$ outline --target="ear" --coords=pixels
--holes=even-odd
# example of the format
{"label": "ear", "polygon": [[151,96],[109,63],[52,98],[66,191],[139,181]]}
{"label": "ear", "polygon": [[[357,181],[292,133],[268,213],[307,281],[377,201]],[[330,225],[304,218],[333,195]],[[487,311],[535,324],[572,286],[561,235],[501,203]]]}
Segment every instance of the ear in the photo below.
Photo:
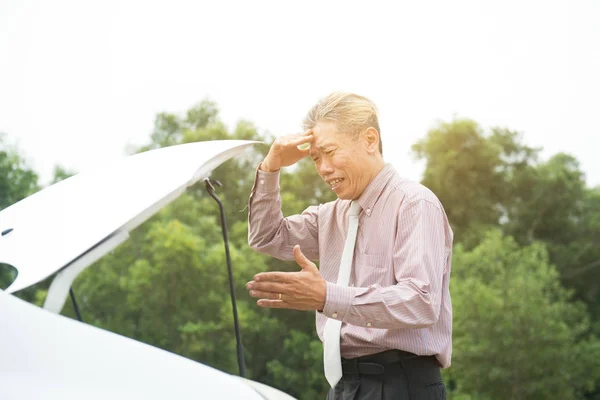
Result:
{"label": "ear", "polygon": [[367,151],[370,153],[378,153],[379,151],[379,133],[375,128],[371,127],[370,127],[364,132],[364,136],[367,144]]}

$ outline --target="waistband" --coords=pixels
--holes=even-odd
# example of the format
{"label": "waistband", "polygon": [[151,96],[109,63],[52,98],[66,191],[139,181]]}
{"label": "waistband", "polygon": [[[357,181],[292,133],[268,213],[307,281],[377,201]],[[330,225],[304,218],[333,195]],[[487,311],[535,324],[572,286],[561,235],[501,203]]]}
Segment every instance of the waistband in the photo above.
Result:
{"label": "waistband", "polygon": [[385,373],[385,365],[396,364],[401,364],[403,368],[440,368],[440,365],[435,356],[421,356],[408,352],[400,350],[390,350],[379,353],[350,359],[342,358],[342,370],[344,374],[357,374],[376,375]]}

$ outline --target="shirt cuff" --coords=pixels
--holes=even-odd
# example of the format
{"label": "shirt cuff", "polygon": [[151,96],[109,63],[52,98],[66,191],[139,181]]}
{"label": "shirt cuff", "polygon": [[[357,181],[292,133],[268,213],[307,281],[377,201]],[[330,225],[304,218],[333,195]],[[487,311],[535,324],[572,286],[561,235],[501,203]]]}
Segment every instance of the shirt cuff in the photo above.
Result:
{"label": "shirt cuff", "polygon": [[267,193],[271,193],[279,191],[279,186],[280,170],[273,172],[268,172],[260,170],[260,165],[258,166],[255,178],[254,190],[260,192]]}
{"label": "shirt cuff", "polygon": [[328,317],[336,319],[341,321],[345,321],[347,313],[349,311],[356,293],[357,288],[338,285],[330,282],[326,282],[326,298],[323,313]]}

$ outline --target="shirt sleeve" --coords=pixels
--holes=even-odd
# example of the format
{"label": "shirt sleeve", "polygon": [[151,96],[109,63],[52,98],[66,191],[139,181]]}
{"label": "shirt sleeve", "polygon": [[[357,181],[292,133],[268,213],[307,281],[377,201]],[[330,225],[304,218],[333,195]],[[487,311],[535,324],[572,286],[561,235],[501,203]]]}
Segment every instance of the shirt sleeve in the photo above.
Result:
{"label": "shirt sleeve", "polygon": [[328,282],[325,305],[323,313],[329,317],[339,319],[349,324],[366,327],[390,329],[415,329],[428,327],[437,322],[440,314],[444,275],[446,271],[447,258],[451,251],[446,242],[445,218],[441,209],[436,205],[426,200],[417,200],[401,207],[398,218],[398,225],[394,241],[393,263],[396,285],[386,287],[376,284],[365,287],[347,287]]}
{"label": "shirt sleeve", "polygon": [[300,245],[303,254],[309,259],[315,261],[319,258],[318,243],[318,212],[319,206],[310,206],[301,213],[284,218],[281,208],[282,203],[279,184],[280,172],[266,172],[257,168],[254,184],[250,195],[248,221],[248,243],[255,250],[279,259],[289,261],[294,260],[293,249],[295,245]]}

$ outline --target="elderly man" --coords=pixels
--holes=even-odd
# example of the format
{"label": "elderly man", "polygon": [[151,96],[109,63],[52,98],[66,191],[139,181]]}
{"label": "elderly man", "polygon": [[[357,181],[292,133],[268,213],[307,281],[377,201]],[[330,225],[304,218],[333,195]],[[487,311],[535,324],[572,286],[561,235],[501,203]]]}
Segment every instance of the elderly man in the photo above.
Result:
{"label": "elderly man", "polygon": [[[453,234],[441,203],[431,191],[420,184],[403,178],[383,158],[376,106],[366,98],[352,93],[333,93],[320,101],[309,112],[304,122],[305,133],[277,138],[257,170],[249,204],[249,244],[253,249],[283,260],[295,260],[301,269],[297,272],[266,272],[257,274],[247,285],[250,295],[258,299],[257,304],[263,307],[315,310],[317,331],[324,347],[324,374],[331,387],[326,399],[444,399],[447,393],[439,370],[450,365],[452,346],[452,311],[449,287]],[[282,216],[279,186],[280,168],[292,165],[307,156],[311,157],[320,176],[338,196],[336,200],[325,204],[308,206],[300,215]],[[311,261],[319,261],[320,269]]]}

